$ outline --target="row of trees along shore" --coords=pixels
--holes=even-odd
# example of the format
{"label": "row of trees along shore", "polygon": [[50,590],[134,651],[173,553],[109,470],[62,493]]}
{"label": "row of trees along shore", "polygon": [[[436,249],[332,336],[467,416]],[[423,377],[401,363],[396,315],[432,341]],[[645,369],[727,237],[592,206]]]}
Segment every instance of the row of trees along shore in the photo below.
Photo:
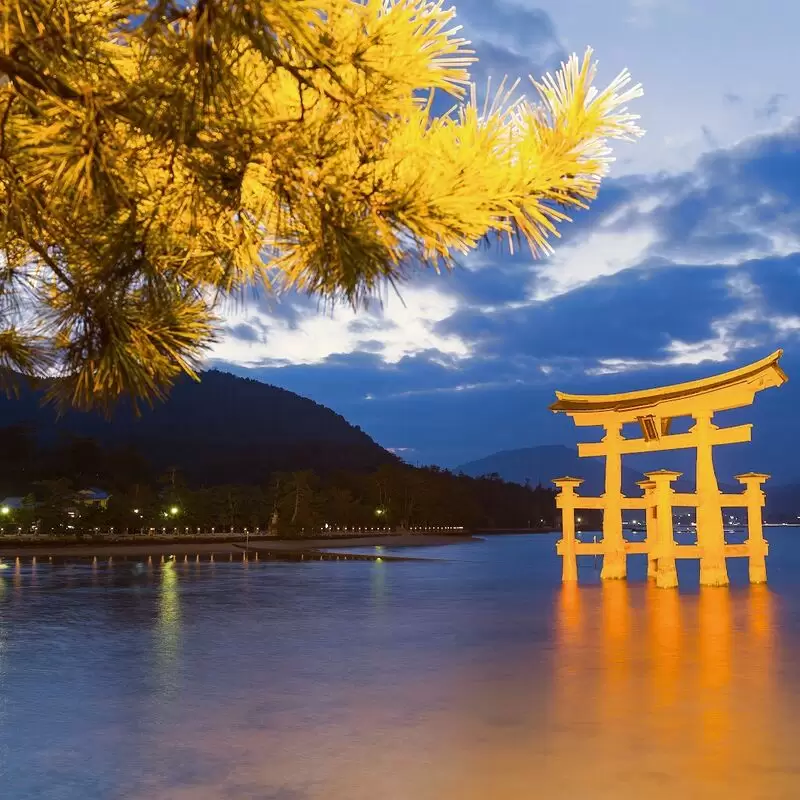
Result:
{"label": "row of trees along shore", "polygon": [[0,528],[5,536],[34,533],[43,536],[164,533],[198,535],[269,531],[284,536],[311,536],[338,531],[353,532],[397,528],[413,530],[551,528],[555,520],[554,491],[545,487],[507,483],[496,475],[474,478],[433,467],[421,468],[400,464],[383,466],[371,474],[340,472],[323,477],[310,470],[272,474],[262,484],[191,487],[184,485],[179,472],[171,469],[155,483],[138,483],[114,488],[105,508],[77,503],[74,491],[82,488],[65,479],[36,481],[30,488],[21,509],[5,508]]}

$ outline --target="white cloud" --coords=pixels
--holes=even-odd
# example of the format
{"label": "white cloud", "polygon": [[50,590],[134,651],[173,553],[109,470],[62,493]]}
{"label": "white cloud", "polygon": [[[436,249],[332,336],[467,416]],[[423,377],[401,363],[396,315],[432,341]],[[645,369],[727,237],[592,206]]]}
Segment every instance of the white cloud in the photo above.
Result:
{"label": "white cloud", "polygon": [[771,324],[779,334],[793,334],[800,333],[800,316],[794,315],[790,316],[771,316]]}
{"label": "white cloud", "polygon": [[568,293],[601,277],[613,275],[636,266],[643,261],[652,245],[656,242],[656,233],[650,226],[642,226],[626,231],[614,231],[601,228],[593,231],[578,241],[560,248],[540,266],[535,267],[536,276],[533,297],[534,301],[543,301]]}
{"label": "white cloud", "polygon": [[685,342],[675,339],[665,347],[665,355],[661,358],[644,360],[612,358],[600,359],[597,366],[585,370],[590,375],[604,375],[635,371],[657,367],[698,365],[706,362],[723,363],[727,361],[743,346],[743,342],[733,342],[726,335],[727,331],[719,330],[714,338],[698,342]]}
{"label": "white cloud", "polygon": [[615,209],[606,214],[596,222],[599,228],[611,228],[617,225],[622,221],[633,214],[643,215],[642,216],[650,214],[661,206],[669,199],[667,194],[663,192],[660,194],[652,194],[634,198],[631,202],[621,204]]}
{"label": "white cloud", "polygon": [[[264,341],[255,342],[243,341],[227,333],[211,352],[212,360],[228,361],[243,366],[257,366],[266,362],[304,364],[320,363],[330,356],[357,351],[361,342],[370,341],[386,363],[396,363],[404,357],[430,349],[438,350],[447,356],[458,358],[469,356],[468,345],[457,335],[440,335],[433,332],[434,324],[447,318],[457,309],[458,300],[437,288],[411,286],[402,289],[402,300],[392,294],[385,298],[382,313],[357,312],[343,306],[331,312],[314,313],[304,309],[295,327],[284,319],[266,312],[244,309],[227,316],[228,326],[233,327],[239,324],[256,322],[267,331]],[[353,329],[349,324],[356,321],[375,322],[365,330]]]}
{"label": "white cloud", "polygon": [[[708,362],[715,363],[724,363],[734,359],[739,352],[761,346],[770,351],[779,347],[781,337],[800,334],[800,316],[777,316],[769,313],[759,288],[746,275],[734,275],[727,281],[729,293],[743,302],[739,310],[711,322],[712,337],[693,342],[674,339],[664,347],[661,357],[645,360],[610,358],[600,359],[595,367],[588,369],[586,373],[596,375],[613,374],[656,367],[675,366],[693,366]],[[753,336],[752,327],[755,323],[762,326],[760,335]]]}
{"label": "white cloud", "polygon": [[460,383],[451,385],[412,389],[382,395],[383,399],[407,398],[421,396],[452,394],[461,394],[480,390],[499,389],[506,389],[513,385],[524,385],[528,383],[520,379],[501,379],[467,383]]}
{"label": "white cloud", "polygon": [[[702,193],[713,188],[708,182],[720,179],[704,169],[687,176],[688,184],[680,196],[670,196],[668,189],[650,190],[595,218],[592,230],[565,244],[554,243],[556,252],[542,261],[530,263],[528,268],[534,275],[529,301],[513,305],[520,307],[566,294],[592,282],[639,266],[649,258],[659,258],[694,266],[735,267],[757,260],[786,257],[800,251],[800,212],[787,212],[782,199],[765,193],[753,198],[744,198],[738,206],[732,201],[706,213],[700,225],[685,238],[671,237],[668,241],[656,226],[659,211],[671,205],[679,205],[696,192]],[[743,149],[758,145],[760,140],[752,138],[738,144]],[[774,214],[766,213],[769,206],[774,206]]]}

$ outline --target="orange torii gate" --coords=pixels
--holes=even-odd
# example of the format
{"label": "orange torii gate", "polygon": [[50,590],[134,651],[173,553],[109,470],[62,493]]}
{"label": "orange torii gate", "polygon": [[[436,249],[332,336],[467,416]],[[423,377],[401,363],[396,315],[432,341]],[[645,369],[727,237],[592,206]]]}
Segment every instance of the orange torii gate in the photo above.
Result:
{"label": "orange torii gate", "polygon": [[[602,579],[624,579],[627,574],[627,553],[647,553],[649,577],[655,577],[658,587],[677,587],[676,558],[699,558],[701,585],[717,586],[729,584],[725,557],[749,557],[750,582],[765,582],[768,546],[763,536],[762,513],[765,498],[761,486],[770,476],[753,472],[736,476],[745,489],[739,494],[721,494],[713,467],[713,446],[751,441],[752,424],[720,428],[713,423],[714,413],[751,405],[757,391],[782,385],[788,379],[778,363],[783,351],[779,350],[763,360],[714,377],[648,390],[610,395],[576,395],[556,392],[557,400],[549,409],[570,415],[577,426],[602,426],[606,432],[601,442],[578,444],[579,457],[605,456],[605,492],[599,497],[586,497],[576,494],[582,478],[565,477],[553,480],[559,490],[556,506],[561,509],[563,537],[556,546],[563,562],[562,581],[577,581],[577,555],[586,554],[603,555]],[[623,455],[679,449],[696,449],[696,493],[678,493],[670,486],[682,473],[664,470],[647,473],[638,484],[644,493],[638,497],[627,497],[622,494],[621,472]],[[599,509],[603,511],[603,539],[598,542],[586,543],[575,540],[575,509]],[[674,542],[672,515],[673,506],[696,507],[697,543],[692,545],[679,545]],[[747,508],[749,537],[745,544],[725,544],[722,507]],[[624,540],[622,511],[636,508],[646,512],[646,542],[631,542]],[[671,421],[680,417],[692,417],[695,423],[687,433],[670,433]],[[624,423],[639,424],[642,436],[628,439],[621,434]]]}

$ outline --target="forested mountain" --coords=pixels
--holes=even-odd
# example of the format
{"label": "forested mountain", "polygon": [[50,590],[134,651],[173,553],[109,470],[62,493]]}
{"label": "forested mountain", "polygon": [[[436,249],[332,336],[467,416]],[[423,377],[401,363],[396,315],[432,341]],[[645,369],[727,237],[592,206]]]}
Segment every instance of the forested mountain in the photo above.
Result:
{"label": "forested mountain", "polygon": [[46,386],[22,387],[18,398],[0,397],[0,482],[9,492],[22,491],[29,481],[70,476],[80,482],[113,486],[142,481],[175,469],[189,485],[262,483],[271,472],[310,469],[322,474],[337,470],[372,471],[383,464],[399,463],[397,457],[382,448],[361,430],[330,409],[284,389],[216,371],[205,372],[199,383],[187,378],[178,381],[166,402],[144,409],[139,417],[126,405],[119,406],[110,421],[97,412],[69,411],[60,419],[53,408],[42,403]]}
{"label": "forested mountain", "polygon": [[[462,526],[480,528],[548,527],[554,524],[554,492],[549,488],[536,490],[494,478],[480,480],[438,469],[410,467],[330,409],[286,390],[212,370],[204,374],[200,383],[182,379],[165,402],[137,417],[130,408],[120,407],[110,421],[96,413],[68,412],[61,418],[42,402],[46,386],[22,389],[17,399],[0,398],[0,497],[25,497],[24,507],[8,511],[5,521],[15,527],[37,524],[39,531],[61,533],[83,526],[141,529],[166,525],[195,529],[258,527],[264,530],[276,514],[280,530],[289,533],[314,531],[324,527],[393,527]],[[79,517],[66,519],[76,490],[95,486],[111,493],[107,510],[83,510]]]}

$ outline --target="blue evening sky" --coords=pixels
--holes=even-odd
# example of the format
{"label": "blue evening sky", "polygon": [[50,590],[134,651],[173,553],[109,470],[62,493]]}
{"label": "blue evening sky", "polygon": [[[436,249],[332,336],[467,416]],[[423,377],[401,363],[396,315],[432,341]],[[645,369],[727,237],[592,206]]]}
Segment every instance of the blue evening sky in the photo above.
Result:
{"label": "blue evening sky", "polygon": [[[800,2],[792,0],[604,0],[462,0],[458,15],[482,60],[475,77],[540,74],[590,44],[600,62],[600,85],[627,67],[646,90],[634,108],[648,134],[636,144],[617,144],[617,158],[593,208],[565,227],[555,255],[543,261],[490,249],[469,256],[453,275],[420,274],[402,290],[402,300],[391,294],[368,312],[318,310],[316,301],[293,295],[274,301],[252,297],[227,309],[228,331],[213,353],[213,366],[290,389],[331,407],[412,462],[452,466],[503,449],[553,443],[574,444],[579,437],[570,420],[547,411],[555,389],[579,392],[613,392],[682,381],[731,369],[783,347],[785,371],[800,383],[800,91],[797,87]],[[757,424],[747,466],[774,472],[777,481],[800,478],[786,439],[797,442],[800,393],[792,380],[785,387],[760,394],[747,417]]]}

